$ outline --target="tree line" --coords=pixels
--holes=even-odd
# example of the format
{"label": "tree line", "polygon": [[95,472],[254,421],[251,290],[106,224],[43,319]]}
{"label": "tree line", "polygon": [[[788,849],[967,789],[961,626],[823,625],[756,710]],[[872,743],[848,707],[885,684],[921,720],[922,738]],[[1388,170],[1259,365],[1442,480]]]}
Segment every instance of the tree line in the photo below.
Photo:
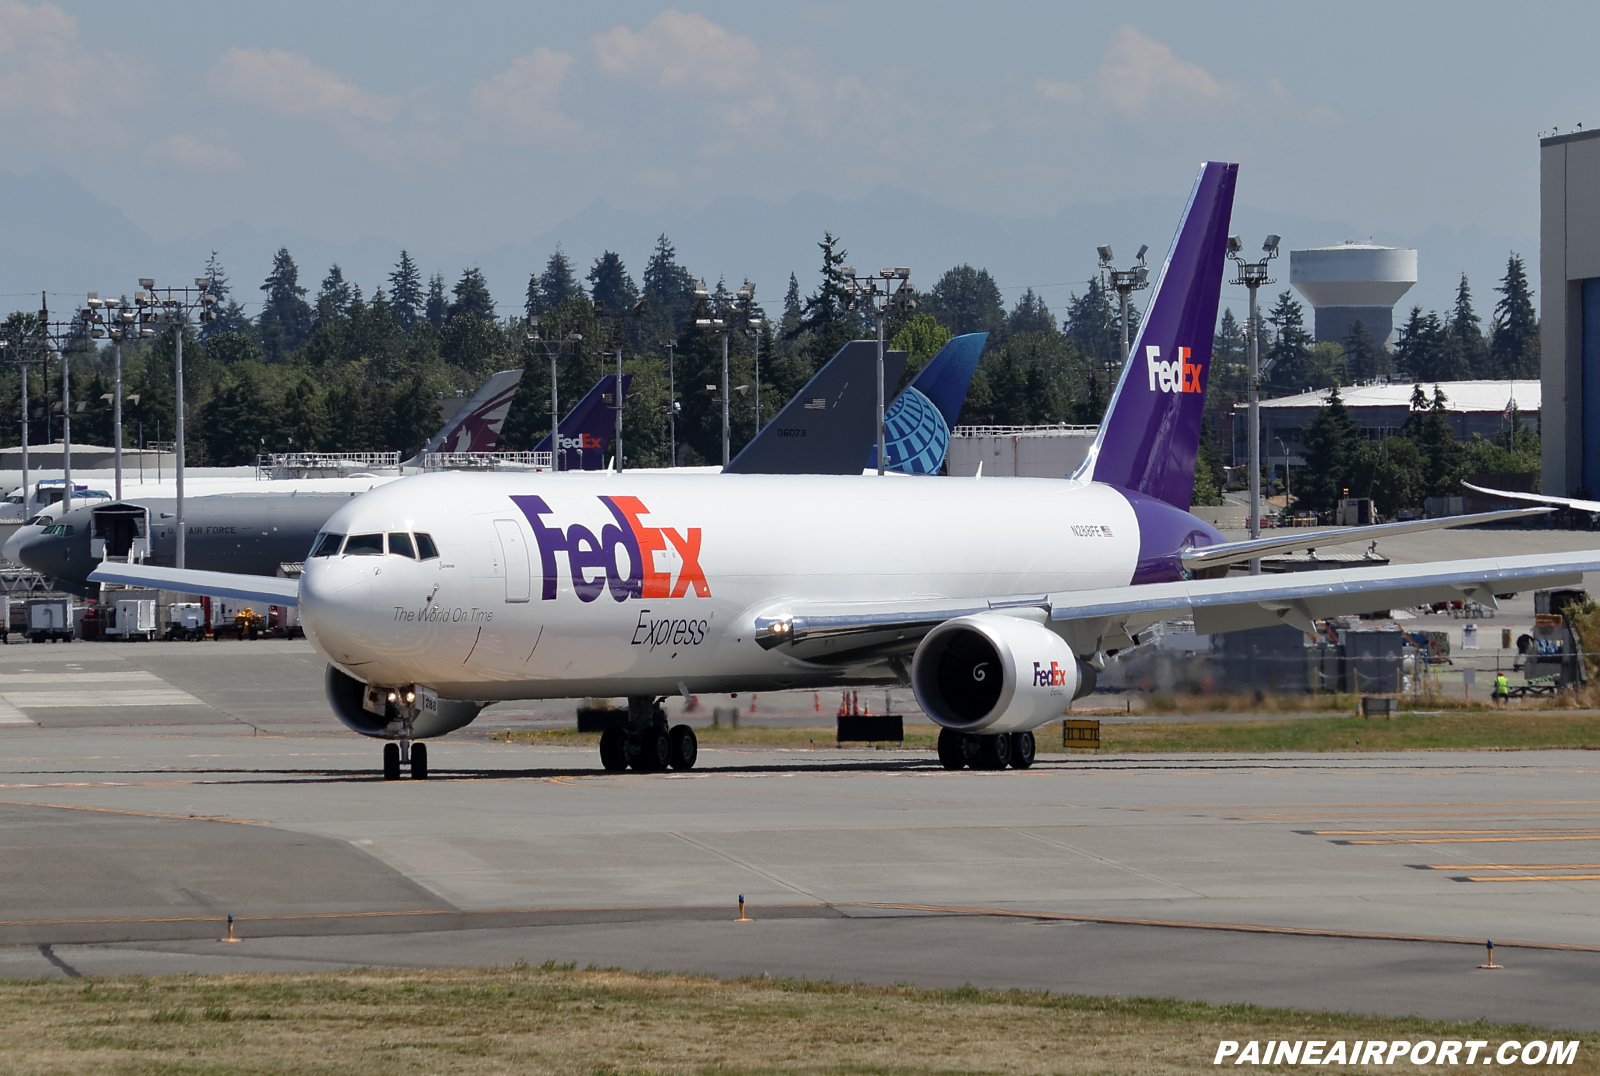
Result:
{"label": "tree line", "polygon": [[[183,329],[188,461],[195,465],[238,465],[268,452],[386,450],[412,454],[437,430],[440,396],[471,392],[495,370],[522,367],[525,372],[502,434],[501,449],[529,449],[548,432],[552,352],[563,412],[617,363],[633,378],[624,410],[626,465],[668,465],[668,384],[676,382],[678,463],[720,461],[720,334],[702,321],[721,320],[729,331],[732,442],[735,452],[755,433],[757,365],[763,426],[845,341],[876,335],[868,311],[852,308],[844,246],[836,236],[824,234],[815,285],[808,293],[792,273],[777,316],[769,316],[747,280],[733,289],[724,278],[698,295],[700,279],[680,262],[672,242],[662,234],[636,281],[618,254],[605,250],[584,274],[559,246],[528,279],[519,316],[500,315],[481,270],[467,267],[451,285],[437,272],[426,278],[406,250],[370,296],[335,263],[312,289],[287,248],[278,250],[262,285],[258,312],[250,316],[215,251],[204,272],[216,319]],[[963,264],[950,269],[885,327],[894,347],[911,352],[906,381],[953,335],[984,330],[991,335],[960,421],[981,424],[1097,423],[1121,365],[1115,296],[1092,278],[1060,322],[1030,287],[1009,308],[989,271]],[[47,342],[38,314],[18,310],[0,325],[12,362],[0,371],[0,446],[21,443],[21,370],[29,378],[29,442],[60,440],[60,355],[70,363],[74,442],[112,443],[112,362],[109,345],[80,326],[68,339]],[[123,344],[125,445],[171,440],[174,416],[174,328]]]}

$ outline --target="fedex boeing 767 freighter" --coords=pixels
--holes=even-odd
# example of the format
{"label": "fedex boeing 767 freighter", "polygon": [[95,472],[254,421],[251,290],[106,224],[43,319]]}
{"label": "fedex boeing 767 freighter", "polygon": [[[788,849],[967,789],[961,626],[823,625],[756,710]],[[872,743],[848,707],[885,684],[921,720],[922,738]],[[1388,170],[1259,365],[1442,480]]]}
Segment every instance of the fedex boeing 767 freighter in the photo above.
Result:
{"label": "fedex boeing 767 freighter", "polygon": [[297,604],[309,639],[327,662],[327,696],[340,719],[355,731],[385,740],[385,776],[426,775],[426,752],[412,741],[463,728],[491,701],[628,695],[631,727],[606,733],[600,752],[606,769],[692,767],[697,744],[687,725],[668,729],[660,703],[668,695],[909,682],[925,712],[943,727],[939,753],[946,766],[1025,767],[1033,761],[1033,729],[1061,717],[1074,699],[1090,690],[1106,656],[1161,619],[1186,613],[1203,634],[1282,622],[1312,630],[1314,618],[1467,596],[1491,604],[1496,594],[1573,582],[1600,566],[1600,551],[1263,577],[1223,578],[1228,564],[1304,543],[1303,536],[1233,543],[1188,512],[1237,167],[1212,162],[1202,166],[1136,342],[1093,449],[1076,475],[1062,479],[624,473],[442,474],[400,479],[353,500],[328,519],[298,582],[105,563],[91,579]]}

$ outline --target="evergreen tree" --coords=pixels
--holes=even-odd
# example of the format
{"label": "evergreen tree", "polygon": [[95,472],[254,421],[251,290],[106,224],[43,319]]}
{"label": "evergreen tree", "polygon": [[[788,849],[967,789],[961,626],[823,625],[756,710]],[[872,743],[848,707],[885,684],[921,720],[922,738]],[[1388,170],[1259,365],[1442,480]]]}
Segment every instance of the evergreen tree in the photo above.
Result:
{"label": "evergreen tree", "polygon": [[1455,344],[1454,350],[1459,353],[1459,364],[1465,367],[1469,377],[1487,379],[1493,377],[1487,343],[1481,328],[1480,321],[1473,308],[1470,287],[1467,276],[1464,272],[1461,277],[1453,310],[1448,323],[1448,331]]}
{"label": "evergreen tree", "polygon": [[595,262],[588,275],[590,297],[602,305],[603,312],[608,316],[618,316],[631,312],[639,297],[638,288],[627,272],[620,256],[610,251],[605,251]]}
{"label": "evergreen tree", "polygon": [[1507,271],[1499,287],[1494,289],[1503,296],[1496,305],[1490,344],[1491,364],[1498,377],[1535,378],[1540,376],[1538,323],[1522,258],[1514,253],[1509,258]]}
{"label": "evergreen tree", "polygon": [[799,285],[797,277],[792,271],[784,299],[783,318],[786,331],[792,327],[799,324],[803,312]]}
{"label": "evergreen tree", "polygon": [[928,295],[928,311],[955,335],[984,331],[998,337],[1006,332],[1006,317],[999,289],[989,271],[964,264],[945,271]]}
{"label": "evergreen tree", "polygon": [[473,267],[465,270],[453,289],[453,299],[446,311],[447,322],[463,317],[470,317],[493,322],[495,314],[494,305],[484,277],[480,269]]}
{"label": "evergreen tree", "polygon": [[326,434],[326,414],[321,392],[315,381],[308,374],[304,374],[286,390],[282,415],[281,428],[286,437],[286,449],[290,451],[314,451],[321,447]]}
{"label": "evergreen tree", "polygon": [[1432,400],[1428,398],[1421,384],[1415,384],[1411,400],[1411,413],[1406,422],[1406,436],[1415,443],[1422,460],[1422,468],[1419,497],[1460,495],[1459,482],[1462,472],[1462,448],[1448,419],[1448,399],[1442,389],[1435,385]]}
{"label": "evergreen tree", "polygon": [[539,316],[548,308],[539,284],[539,274],[535,272],[530,274],[529,280],[525,293],[525,315],[529,320]]}
{"label": "evergreen tree", "polygon": [[443,275],[436,272],[430,277],[425,308],[425,317],[435,330],[442,329],[447,315],[447,305]]}
{"label": "evergreen tree", "polygon": [[558,244],[539,279],[539,286],[544,303],[548,306],[555,306],[571,298],[583,296],[584,292],[575,275],[570,261]]}
{"label": "evergreen tree", "polygon": [[419,269],[403,248],[400,260],[389,275],[390,289],[388,304],[403,329],[411,332],[423,311],[425,301]]}
{"label": "evergreen tree", "polygon": [[1018,301],[1007,321],[1007,329],[1010,333],[1035,332],[1054,333],[1057,328],[1052,314],[1045,302],[1029,287]]}
{"label": "evergreen tree", "polygon": [[1341,398],[1337,387],[1333,386],[1327,405],[1321,409],[1302,437],[1307,465],[1295,478],[1295,505],[1316,512],[1332,511],[1350,484],[1352,467],[1360,440],[1360,431]]}
{"label": "evergreen tree", "polygon": [[824,239],[817,244],[822,253],[821,280],[818,290],[808,297],[803,307],[799,331],[807,335],[813,369],[829,359],[843,344],[856,337],[863,327],[861,317],[849,308],[853,300],[848,279],[843,271],[847,252],[839,247],[839,240],[829,232],[825,232]]}
{"label": "evergreen tree", "polygon": [[231,297],[231,288],[217,251],[213,249],[207,262],[205,276],[208,282],[205,292],[216,300],[210,309],[215,315],[213,320],[201,324],[199,338],[203,343],[220,334],[249,332],[250,322],[241,305]]}
{"label": "evergreen tree", "polygon": [[1363,322],[1358,319],[1352,326],[1351,331],[1343,343],[1347,366],[1350,376],[1358,383],[1372,380],[1388,372],[1388,352],[1374,342]]}
{"label": "evergreen tree", "polygon": [[315,320],[317,324],[335,317],[343,317],[347,315],[353,295],[351,286],[345,279],[340,266],[335,262],[322,282],[317,299]]}
{"label": "evergreen tree", "polygon": [[689,270],[677,263],[675,248],[665,234],[661,234],[643,273],[642,280],[644,296],[650,304],[650,312],[653,319],[658,318],[665,334],[670,336],[683,332],[692,316],[695,303],[694,292],[696,282]]}
{"label": "evergreen tree", "polygon": [[1216,438],[1209,421],[1203,423],[1196,461],[1195,474],[1190,505],[1218,506],[1222,504],[1222,490],[1225,483],[1225,466],[1216,444]]}
{"label": "evergreen tree", "polygon": [[1272,342],[1263,355],[1264,360],[1271,363],[1267,379],[1274,388],[1290,394],[1303,391],[1312,384],[1313,376],[1308,363],[1313,336],[1304,327],[1303,306],[1294,300],[1291,291],[1284,290],[1265,319],[1272,327]]}
{"label": "evergreen tree", "polygon": [[[1064,321],[1064,331],[1073,341],[1080,352],[1104,369],[1121,366],[1119,305],[1110,299],[1107,290],[1097,278],[1089,278],[1085,294],[1081,298],[1074,292],[1070,297],[1067,315]],[[1130,310],[1130,323],[1134,320]]]}
{"label": "evergreen tree", "polygon": [[269,358],[275,361],[299,348],[311,331],[311,310],[304,298],[306,289],[298,285],[298,270],[287,248],[281,248],[274,257],[272,269],[261,288],[267,295],[258,323],[258,331]]}
{"label": "evergreen tree", "polygon": [[1218,406],[1225,397],[1243,397],[1247,391],[1247,343],[1244,333],[1231,308],[1225,308],[1218,330],[1214,335],[1211,365],[1207,381],[1207,409]]}

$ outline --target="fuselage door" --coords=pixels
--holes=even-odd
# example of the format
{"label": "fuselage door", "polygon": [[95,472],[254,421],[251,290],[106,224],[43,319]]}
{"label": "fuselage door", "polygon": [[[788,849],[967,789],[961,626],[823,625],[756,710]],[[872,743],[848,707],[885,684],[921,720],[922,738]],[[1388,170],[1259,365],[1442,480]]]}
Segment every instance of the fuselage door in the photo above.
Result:
{"label": "fuselage door", "polygon": [[516,521],[508,519],[495,520],[504,564],[505,598],[506,602],[529,602],[531,595],[530,563],[527,546],[522,531]]}

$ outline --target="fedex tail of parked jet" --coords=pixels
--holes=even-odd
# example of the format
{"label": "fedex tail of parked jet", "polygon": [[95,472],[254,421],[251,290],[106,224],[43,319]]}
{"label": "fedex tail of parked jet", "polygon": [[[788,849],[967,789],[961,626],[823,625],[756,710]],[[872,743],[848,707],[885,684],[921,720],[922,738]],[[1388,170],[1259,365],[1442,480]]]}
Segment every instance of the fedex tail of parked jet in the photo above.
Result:
{"label": "fedex tail of parked jet", "polygon": [[522,374],[522,369],[494,373],[461,408],[453,418],[443,426],[408,465],[416,465],[424,453],[439,453],[490,452],[495,447]]}
{"label": "fedex tail of parked jet", "polygon": [[[615,426],[615,408],[617,399],[615,395],[616,375],[612,374],[603,377],[559,423],[560,444],[557,470],[599,470],[605,466],[605,452]],[[535,451],[552,451],[548,435],[535,446]],[[626,373],[622,378],[622,399],[626,398],[632,375]]]}
{"label": "fedex tail of parked jet", "polygon": [[[955,337],[948,341],[894,401],[885,414],[887,470],[915,474],[937,474],[941,471],[950,440],[987,338],[988,333],[972,333]],[[868,455],[866,469],[876,470],[877,452],[875,443]]]}
{"label": "fedex tail of parked jet", "polygon": [[1237,170],[1237,165],[1209,161],[1202,166],[1149,306],[1094,444],[1074,477],[1100,482],[1156,499],[1186,511],[1190,505]]}

